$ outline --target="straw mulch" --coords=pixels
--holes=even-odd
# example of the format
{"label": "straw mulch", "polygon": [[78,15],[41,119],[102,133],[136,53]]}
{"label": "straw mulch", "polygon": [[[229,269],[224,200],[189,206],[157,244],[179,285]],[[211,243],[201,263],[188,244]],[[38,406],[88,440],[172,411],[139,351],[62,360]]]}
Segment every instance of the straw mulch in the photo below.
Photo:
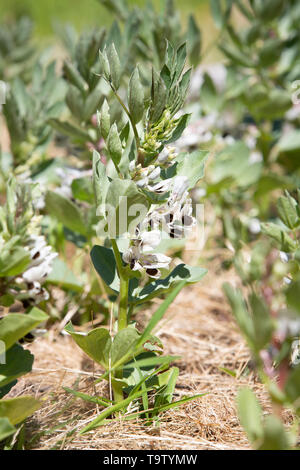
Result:
{"label": "straw mulch", "polygon": [[[40,338],[27,347],[36,355],[33,372],[20,379],[12,394],[16,396],[24,393],[33,395],[42,399],[44,405],[27,421],[27,448],[36,449],[152,449],[246,449],[250,446],[239,423],[236,410],[236,394],[241,385],[251,385],[267,412],[269,407],[262,385],[258,382],[252,369],[248,350],[233,320],[221,287],[224,280],[235,281],[233,274],[216,273],[213,268],[201,283],[184,289],[170,308],[157,333],[164,342],[166,354],[179,355],[183,358],[176,364],[180,370],[175,399],[200,393],[208,393],[203,397],[162,414],[158,425],[150,427],[144,425],[142,421],[116,421],[83,435],[79,435],[79,430],[97,415],[96,405],[74,398],[64,391],[63,386],[73,387],[86,393],[94,394],[93,374],[101,373],[69,337],[59,335],[55,329],[50,331],[46,337]],[[100,383],[95,393],[108,395],[107,385]],[[152,312],[142,311],[137,319],[141,325]],[[224,372],[220,368],[232,369],[238,374],[235,378]]]}

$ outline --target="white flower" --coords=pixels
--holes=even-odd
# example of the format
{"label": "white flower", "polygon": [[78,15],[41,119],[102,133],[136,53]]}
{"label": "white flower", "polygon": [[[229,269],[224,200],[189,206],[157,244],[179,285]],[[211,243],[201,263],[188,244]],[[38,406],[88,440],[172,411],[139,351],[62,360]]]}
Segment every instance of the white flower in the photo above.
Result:
{"label": "white flower", "polygon": [[164,180],[157,183],[153,186],[151,187],[149,186],[148,188],[149,190],[158,194],[163,194],[169,191],[170,191],[171,188],[173,184],[173,179],[171,178]]}
{"label": "white flower", "polygon": [[299,339],[295,339],[297,340],[294,340],[291,346],[291,363],[295,366],[299,364],[300,364],[300,341]]}
{"label": "white flower", "polygon": [[48,300],[49,298],[49,293],[43,288],[42,288],[40,283],[36,281],[33,282],[28,284],[29,287],[28,294],[30,298],[34,298],[34,300],[38,302],[44,300]]}
{"label": "white flower", "polygon": [[289,260],[288,254],[282,251],[280,251],[279,254],[279,256],[282,262],[287,263]]}
{"label": "white flower", "polygon": [[51,253],[46,259],[46,260],[41,263],[37,265],[32,266],[23,273],[23,278],[26,282],[31,283],[37,281],[42,281],[48,276],[52,269],[52,266],[51,261],[58,255],[55,253]]}
{"label": "white flower", "polygon": [[29,241],[27,248],[30,252],[31,262],[27,270],[23,273],[22,278],[28,286],[30,296],[36,298],[42,295],[42,299],[48,296],[45,290],[41,288],[41,284],[52,270],[52,262],[57,255],[57,253],[53,252],[51,246],[46,245],[46,239],[42,236],[36,236],[32,235]]}
{"label": "white flower", "polygon": [[262,162],[263,160],[263,156],[261,152],[257,151],[252,151],[250,154],[249,161],[251,164],[256,163]]}
{"label": "white flower", "polygon": [[153,165],[148,166],[150,167],[142,168],[140,164],[137,166],[131,164],[136,162],[131,162],[129,166],[129,169],[131,173],[132,178],[136,181],[137,186],[141,188],[146,188],[150,190],[152,190],[153,189],[149,186],[149,182],[152,181],[156,180],[160,175],[160,169],[158,166],[157,168]]}
{"label": "white flower", "polygon": [[151,277],[155,278],[159,278],[161,275],[160,269],[164,268],[168,269],[171,259],[163,254],[149,253],[144,253],[142,246],[135,245],[130,247],[123,255],[123,259],[125,263],[129,264],[131,269],[134,271],[144,271]]}
{"label": "white flower", "polygon": [[158,156],[156,161],[157,161],[158,164],[163,165],[172,161],[177,156],[176,149],[175,147],[167,146],[163,149],[163,150]]}
{"label": "white flower", "polygon": [[139,238],[139,244],[143,249],[145,251],[149,251],[158,246],[161,240],[161,234],[159,230],[154,230],[150,231],[145,231],[140,233]]}
{"label": "white flower", "polygon": [[160,175],[160,171],[161,171],[159,167],[156,167],[149,175],[149,177],[148,175],[149,180],[153,181],[159,177]]}
{"label": "white flower", "polygon": [[255,218],[253,218],[249,221],[248,225],[249,231],[253,234],[255,235],[261,232],[261,227],[259,219]]}
{"label": "white flower", "polygon": [[170,198],[170,201],[180,201],[186,192],[188,188],[189,184],[188,178],[185,176],[177,176],[174,178],[173,189],[172,194]]}

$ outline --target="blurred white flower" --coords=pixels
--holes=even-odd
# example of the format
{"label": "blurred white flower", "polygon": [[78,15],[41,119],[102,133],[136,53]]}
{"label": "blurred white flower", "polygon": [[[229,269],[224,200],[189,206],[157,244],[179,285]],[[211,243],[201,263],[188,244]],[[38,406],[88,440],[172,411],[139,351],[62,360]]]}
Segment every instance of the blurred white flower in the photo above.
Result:
{"label": "blurred white flower", "polygon": [[288,254],[282,251],[280,251],[279,254],[280,260],[285,263],[287,263],[289,260]]}
{"label": "blurred white flower", "polygon": [[58,254],[52,251],[52,247],[47,245],[45,238],[41,235],[38,236],[32,235],[29,240],[28,244],[26,248],[30,253],[31,261],[29,266],[18,280],[19,283],[24,283],[27,285],[29,297],[33,298],[37,301],[43,300],[47,300],[49,296],[46,290],[41,287],[41,285],[52,270],[52,263]]}
{"label": "blurred white flower", "polygon": [[261,227],[259,219],[255,218],[253,218],[249,220],[248,224],[248,228],[251,233],[255,235],[261,232]]}

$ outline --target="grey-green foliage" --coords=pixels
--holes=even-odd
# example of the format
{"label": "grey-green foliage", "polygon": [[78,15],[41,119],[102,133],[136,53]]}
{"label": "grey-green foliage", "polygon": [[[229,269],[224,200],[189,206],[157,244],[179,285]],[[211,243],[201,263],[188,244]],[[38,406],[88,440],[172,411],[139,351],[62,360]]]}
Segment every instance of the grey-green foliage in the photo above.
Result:
{"label": "grey-green foliage", "polygon": [[265,418],[263,418],[262,410],[254,393],[248,388],[244,388],[239,391],[237,399],[238,405],[238,411],[240,419],[250,441],[255,448],[259,450],[285,450],[290,449],[292,441],[290,436],[286,433],[283,425],[280,419],[274,415],[270,415]]}
{"label": "grey-green foliage", "polygon": [[13,180],[7,183],[6,199],[6,203],[0,207],[0,241],[1,245],[0,264],[0,279],[4,282],[5,276],[13,277],[22,273],[29,266],[30,260],[29,252],[25,248],[31,233],[35,228],[35,224],[33,218],[34,214],[33,199],[32,194],[36,190],[29,185],[25,184],[17,185],[16,181]]}
{"label": "grey-green foliage", "polygon": [[[107,153],[119,170],[119,166],[128,171],[128,162],[137,157],[137,163],[143,162],[143,166],[147,166],[153,162],[166,145],[176,141],[181,135],[189,122],[189,114],[184,114],[180,117],[174,116],[184,104],[190,80],[191,72],[189,67],[186,71],[187,50],[185,42],[176,49],[167,41],[165,52],[165,63],[159,73],[153,66],[151,83],[147,87],[143,80],[142,75],[138,68],[134,69],[128,84],[127,101],[123,99],[122,94],[118,90],[118,80],[113,72],[114,63],[108,60],[109,50],[100,51],[100,61],[102,65],[103,77],[110,86],[119,103],[120,109],[124,111],[120,126],[112,121],[111,108],[105,100],[98,114],[98,122],[101,134],[106,142]],[[111,46],[116,64],[120,63],[119,56],[113,43]],[[144,128],[135,126],[141,122]]]}
{"label": "grey-green foliage", "polygon": [[[156,11],[150,3],[143,9],[136,7],[131,10],[126,2],[114,2],[106,1],[102,3],[112,11],[116,18],[110,29],[97,29],[91,32],[83,33],[78,40],[71,27],[56,27],[69,53],[69,59],[65,61],[63,69],[64,77],[68,84],[66,103],[70,112],[69,119],[51,119],[50,124],[60,133],[68,136],[72,143],[76,145],[76,151],[80,150],[81,154],[88,157],[87,146],[93,145],[97,149],[100,137],[107,138],[107,119],[100,128],[100,135],[91,121],[96,110],[101,108],[103,101],[107,99],[110,110],[110,123],[119,122],[122,118],[122,111],[111,98],[100,77],[104,77],[116,91],[120,88],[126,87],[129,81],[135,90],[134,94],[129,91],[129,107],[132,114],[132,118],[136,123],[142,119],[144,111],[143,102],[148,99],[150,93],[145,93],[143,89],[145,84],[151,83],[151,73],[149,68],[144,67],[142,74],[135,71],[137,63],[153,65],[157,68],[162,67],[165,62],[165,54],[166,40],[172,42],[176,48],[186,41],[190,64],[196,65],[200,62],[201,44],[201,34],[194,17],[190,17],[187,30],[183,33],[178,12],[171,1],[166,2],[165,10],[161,13]],[[158,103],[153,111],[152,118],[157,121],[165,105],[164,86],[161,80],[155,85],[155,96]],[[170,96],[169,102],[175,107],[180,108],[177,96]],[[180,86],[183,94],[188,81],[187,75]],[[99,51],[100,61],[97,57]]]}
{"label": "grey-green foliage", "polygon": [[27,80],[31,71],[36,53],[36,50],[32,42],[32,38],[33,24],[30,18],[25,16],[22,16],[17,19],[1,23],[0,34],[0,80],[9,81],[17,76],[21,76],[26,80]]}
{"label": "grey-green foliage", "polygon": [[[296,1],[270,0],[265,2],[253,1],[248,4],[241,0],[229,0],[225,2],[218,0],[211,0],[213,15],[217,26],[222,29],[219,45],[222,52],[226,57],[230,68],[235,70],[235,86],[238,87],[245,80],[238,94],[255,119],[271,119],[282,118],[286,112],[292,105],[289,89],[292,81],[299,75],[299,65],[295,59],[299,51],[299,33],[296,28],[294,19],[299,17],[299,6]],[[238,28],[232,18],[234,6],[244,18],[246,26],[242,28]]]}
{"label": "grey-green foliage", "polygon": [[262,224],[262,228],[263,232],[273,239],[282,252],[295,253],[299,248],[299,240],[298,236],[294,237],[299,233],[300,221],[300,193],[298,190],[298,201],[287,192],[285,196],[280,197],[277,202],[277,207],[280,223],[271,222]]}
{"label": "grey-green foliage", "polygon": [[[46,291],[40,286],[49,272],[51,261],[55,255],[47,244],[41,232],[40,219],[36,212],[36,201],[40,196],[40,192],[37,185],[24,183],[17,183],[16,179],[12,179],[7,183],[6,194],[6,201],[4,205],[0,207],[0,304],[9,307],[17,300],[24,301],[26,304],[30,298],[30,304],[39,303],[47,296]],[[38,273],[33,273],[33,283],[30,279],[30,268],[37,269]],[[29,269],[29,279],[26,275]],[[36,259],[32,258],[36,255]]]}
{"label": "grey-green foliage", "polygon": [[0,351],[2,360],[4,353],[5,360],[0,362],[0,441],[9,437],[17,431],[16,425],[22,422],[35,411],[39,408],[40,402],[33,397],[25,396],[21,396],[17,398],[3,399],[3,398],[17,382],[18,378],[32,370],[33,356],[28,350],[24,350],[18,343],[19,340],[41,323],[46,321],[48,316],[43,312],[35,307],[25,314],[9,314],[0,320],[0,343],[5,345],[4,351]]}
{"label": "grey-green foliage", "polygon": [[129,84],[128,100],[129,110],[131,114],[134,124],[138,123],[142,119],[144,111],[144,91],[142,83],[141,84],[138,68],[135,68],[131,76]]}
{"label": "grey-green foliage", "polygon": [[[128,64],[131,68],[137,58],[153,64],[158,68],[164,64],[165,52],[165,42],[167,38],[176,48],[183,42],[187,41],[190,63],[195,66],[199,64],[201,53],[201,33],[194,16],[190,16],[187,29],[184,32],[182,25],[179,12],[176,8],[173,0],[165,0],[163,9],[156,11],[151,1],[147,2],[144,8],[134,7],[132,9],[126,0],[98,0],[116,16],[117,20],[124,24],[124,33],[123,40],[129,42],[130,50],[128,48],[125,55],[128,59]],[[124,54],[124,45],[123,50],[119,51],[123,57]]]}
{"label": "grey-green foliage", "polygon": [[[60,133],[69,137],[72,143],[86,151],[86,145],[88,142],[95,143],[99,137],[91,120],[103,101],[103,93],[100,82],[99,74],[101,71],[100,63],[98,59],[98,52],[103,46],[106,34],[103,28],[82,33],[79,38],[67,30],[62,30],[64,40],[68,45],[69,57],[64,61],[63,68],[63,77],[67,85],[67,91],[65,101],[69,111],[68,119],[57,118],[50,120],[50,124]],[[76,38],[76,44],[72,43]]]}
{"label": "grey-green foliage", "polygon": [[[224,284],[224,290],[236,320],[253,354],[260,377],[266,384],[271,400],[284,406],[288,406],[293,410],[296,430],[299,408],[299,399],[300,393],[298,349],[293,342],[300,336],[299,301],[300,290],[299,279],[300,267],[299,244],[299,190],[298,197],[294,197],[287,192],[277,200],[278,219],[274,222],[265,223],[261,225],[263,234],[269,242],[264,245],[256,243],[251,251],[251,260],[246,262],[241,250],[236,254],[234,263],[244,284],[251,287],[252,292],[247,298],[240,289],[236,290],[228,284]],[[263,420],[253,393],[248,390],[242,390],[239,395],[238,401],[240,418],[250,440],[255,448],[267,450],[281,450],[289,448],[295,444],[295,433],[287,434],[280,420],[272,415]],[[274,257],[274,245],[277,252],[276,259],[269,267],[265,260]],[[275,372],[280,376],[279,387],[274,379]],[[279,291],[275,291],[273,285],[276,281],[280,287]],[[277,257],[280,249],[282,261]],[[280,299],[280,309],[276,302]],[[269,368],[273,368],[272,374]]]}
{"label": "grey-green foliage", "polygon": [[45,67],[39,62],[34,65],[30,83],[27,86],[22,79],[18,76],[11,83],[3,110],[11,141],[11,148],[13,156],[14,166],[23,165],[23,170],[28,169],[34,165],[38,165],[41,161],[42,155],[53,135],[52,128],[48,125],[48,121],[55,118],[60,115],[64,107],[64,102],[65,88],[63,82],[57,77],[55,69],[55,61]]}

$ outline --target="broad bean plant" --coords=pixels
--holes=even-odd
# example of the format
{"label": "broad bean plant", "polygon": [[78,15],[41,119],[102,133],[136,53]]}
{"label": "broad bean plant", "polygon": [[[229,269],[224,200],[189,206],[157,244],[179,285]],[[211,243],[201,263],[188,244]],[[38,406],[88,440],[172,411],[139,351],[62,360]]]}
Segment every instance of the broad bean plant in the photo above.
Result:
{"label": "broad bean plant", "polygon": [[[127,97],[120,96],[118,92],[122,71],[118,54],[113,43],[99,53],[103,76],[127,118],[121,129],[116,122],[112,122],[108,102],[104,102],[98,114],[98,120],[101,134],[105,142],[105,151],[109,159],[110,165],[102,163],[99,152],[94,151],[93,162],[93,180],[98,218],[97,233],[103,244],[92,246],[91,257],[95,269],[118,301],[118,311],[116,321],[109,332],[106,328],[97,328],[84,335],[76,332],[70,323],[66,328],[80,347],[106,370],[103,378],[110,382],[113,392],[113,402],[91,423],[82,431],[85,432],[101,424],[104,419],[118,410],[125,411],[139,396],[143,400],[132,417],[140,413],[150,420],[160,411],[179,404],[191,397],[172,403],[178,368],[168,367],[174,358],[162,355],[162,345],[160,340],[151,333],[174,298],[185,285],[199,281],[207,271],[202,268],[179,264],[171,271],[172,259],[159,251],[159,246],[165,235],[170,240],[187,236],[196,224],[189,192],[203,175],[204,167],[208,152],[204,151],[177,154],[171,144],[179,138],[187,124],[189,116],[185,114],[178,114],[186,98],[191,70],[185,70],[186,48],[185,43],[176,49],[168,42],[166,50],[165,63],[160,71],[152,70],[152,80],[149,100],[145,100],[145,94],[138,66],[134,69],[129,81]],[[135,307],[163,294],[168,295],[142,331],[137,330],[133,318]],[[152,411],[147,413],[153,390],[157,391]],[[99,399],[97,403],[104,404],[105,399]]]}

